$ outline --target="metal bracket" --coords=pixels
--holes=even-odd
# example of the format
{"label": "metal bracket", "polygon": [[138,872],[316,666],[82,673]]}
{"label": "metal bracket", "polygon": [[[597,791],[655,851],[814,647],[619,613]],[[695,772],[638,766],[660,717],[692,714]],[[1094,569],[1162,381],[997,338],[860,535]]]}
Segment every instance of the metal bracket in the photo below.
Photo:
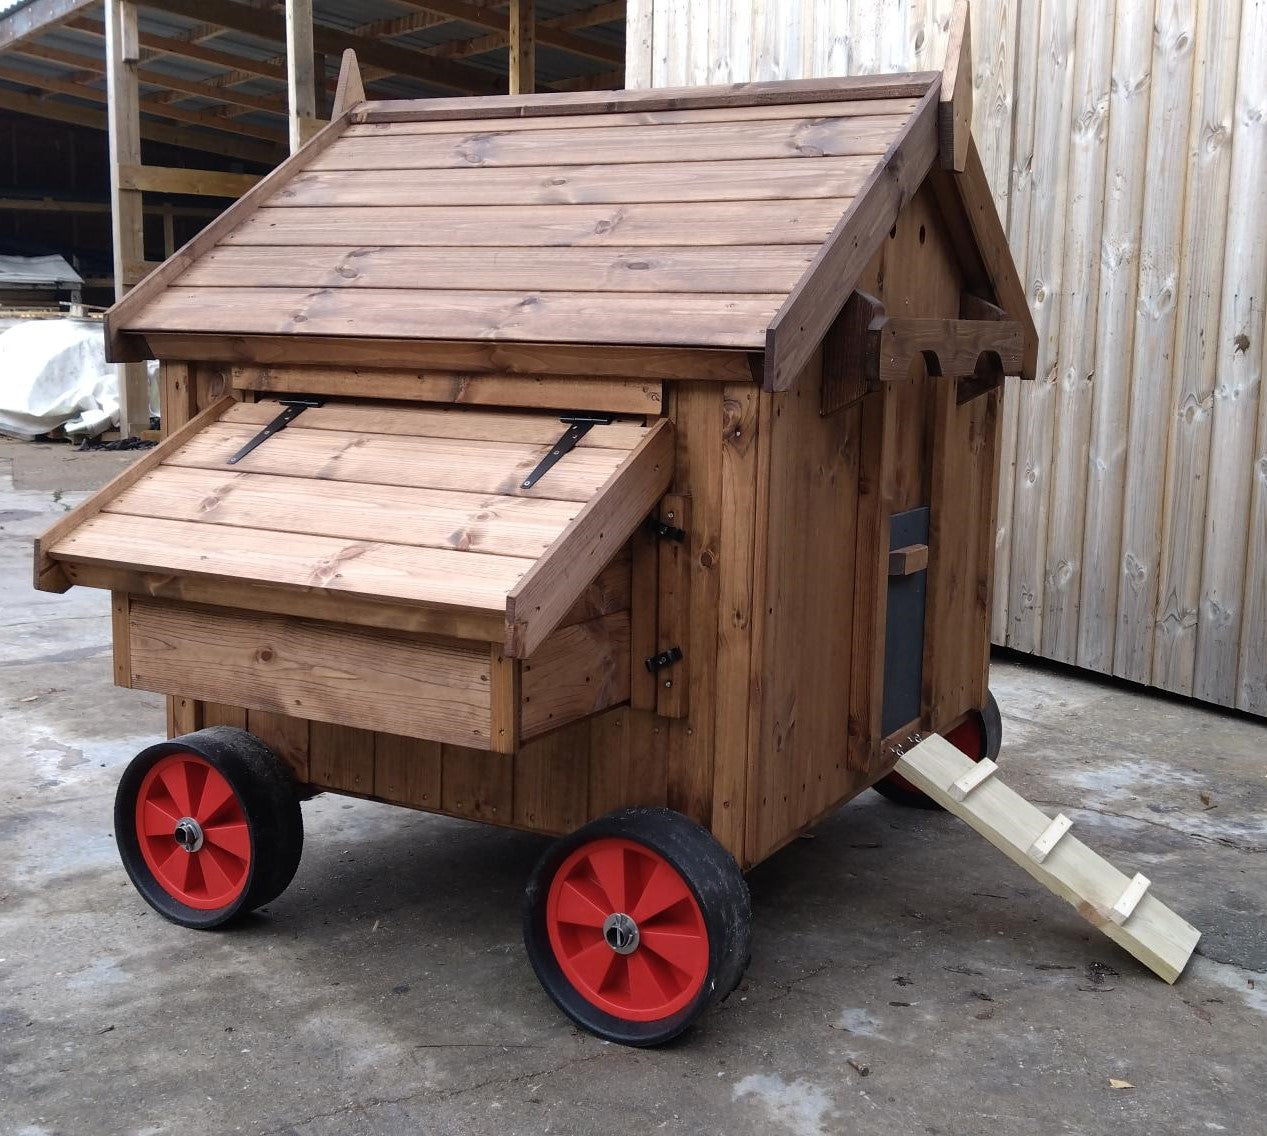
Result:
{"label": "metal bracket", "polygon": [[558,441],[521,484],[521,489],[530,489],[564,456],[572,450],[594,425],[609,425],[612,421],[612,416],[586,415],[576,414],[561,416],[560,421],[568,424],[568,428]]}
{"label": "metal bracket", "polygon": [[674,646],[646,659],[645,663],[647,670],[653,673],[663,668],[679,661],[683,658],[683,650],[678,646]]}
{"label": "metal bracket", "polygon": [[324,404],[324,399],[314,397],[303,396],[277,400],[286,408],[270,422],[227,461],[228,466],[236,464],[270,437],[284,429],[300,414],[306,409],[319,407]]}
{"label": "metal bracket", "polygon": [[685,530],[674,526],[653,516],[646,519],[645,526],[653,535],[661,539],[666,539],[678,542],[684,542],[686,535]]}

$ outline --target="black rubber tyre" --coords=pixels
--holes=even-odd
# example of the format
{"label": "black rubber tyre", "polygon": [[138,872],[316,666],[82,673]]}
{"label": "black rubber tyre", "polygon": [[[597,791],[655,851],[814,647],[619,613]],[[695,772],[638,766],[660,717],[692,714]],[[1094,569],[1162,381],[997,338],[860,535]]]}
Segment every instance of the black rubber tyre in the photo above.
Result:
{"label": "black rubber tyre", "polygon": [[[736,988],[750,960],[752,916],[748,887],[738,864],[707,830],[680,814],[665,808],[637,807],[613,811],[552,844],[538,862],[526,887],[523,905],[524,940],[529,960],[548,995],[576,1023],[604,1040],[644,1048],[665,1043],[688,1029],[712,1001],[723,999]],[[552,944],[548,907],[555,876],[590,850],[610,847],[626,841],[649,851],[645,863],[661,861],[676,875],[671,886],[688,888],[702,919],[703,932],[697,940],[699,972],[680,994],[690,1000],[664,1017],[638,1021],[604,1010],[583,994],[569,977]],[[629,955],[645,950],[659,916],[648,917],[634,946],[620,952]],[[586,933],[601,936],[594,944],[600,953],[609,949],[608,931]],[[657,968],[663,966],[655,949],[648,951]],[[651,889],[645,874],[641,877],[644,894]],[[632,860],[642,863],[642,852],[634,850]],[[637,912],[637,904],[630,899],[628,909]],[[691,907],[683,890],[683,906]],[[629,863],[629,857],[623,853],[621,863]],[[704,937],[708,962],[704,966]]]}
{"label": "black rubber tyre", "polygon": [[[997,761],[1001,749],[1002,725],[1000,710],[992,692],[988,691],[986,705],[980,710],[970,714],[966,720],[947,734],[947,738],[976,762],[985,758]],[[873,785],[874,790],[893,803],[906,807],[936,810],[942,808],[939,804],[899,775],[894,773],[887,776]]]}
{"label": "black rubber tyre", "polygon": [[[278,897],[294,878],[303,850],[303,823],[296,786],[287,766],[268,746],[247,731],[216,725],[148,747],[128,764],[117,787],[114,816],[116,842],[126,871],[141,896],[165,918],[180,925],[201,930],[219,928]],[[185,854],[177,836],[138,833],[138,816],[148,800],[172,801],[167,811],[197,814],[196,804],[180,810],[165,789],[155,789],[151,771],[164,762],[193,768],[203,779],[203,798],[216,774],[225,799],[217,815],[235,830],[235,842],[243,851],[242,856],[215,850],[218,860],[229,864],[233,877],[224,876],[225,903],[216,905],[215,889],[205,888],[205,899],[198,907],[182,900],[174,883],[163,883],[161,858],[170,855],[174,863],[183,864],[175,853]],[[211,854],[217,828],[208,819],[205,840],[200,829],[191,855]],[[150,856],[142,851],[143,838]],[[170,854],[164,840],[171,839]]]}

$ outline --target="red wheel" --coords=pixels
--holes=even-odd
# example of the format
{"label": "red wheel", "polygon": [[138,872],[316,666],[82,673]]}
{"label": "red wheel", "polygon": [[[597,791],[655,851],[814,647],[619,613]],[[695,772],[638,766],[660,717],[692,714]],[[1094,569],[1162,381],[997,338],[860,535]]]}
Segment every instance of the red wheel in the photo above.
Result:
{"label": "red wheel", "polygon": [[160,886],[177,901],[199,910],[216,910],[234,902],[246,888],[251,860],[251,841],[244,810],[227,779],[205,759],[186,751],[162,756],[145,775],[136,798],[136,824],[141,854]]}
{"label": "red wheel", "polygon": [[525,892],[524,935],[528,956],[545,990],[574,1021],[604,1039],[645,1047],[667,1041],[689,1027],[713,999],[724,997],[737,985],[749,957],[751,914],[747,887],[737,864],[707,831],[680,814],[661,808],[630,808],[611,813],[550,846],[536,867]]}
{"label": "red wheel", "polygon": [[218,927],[276,898],[295,875],[302,847],[302,819],[295,786],[285,765],[265,744],[245,731],[216,726],[153,746],[132,759],[120,780],[115,801],[115,834],[123,864],[141,896],[170,921],[200,929]]}
{"label": "red wheel", "polygon": [[[1001,714],[992,692],[987,691],[987,704],[982,710],[969,713],[963,720],[945,735],[946,739],[976,762],[988,757],[997,760],[1001,745]],[[937,803],[899,774],[892,772],[872,786],[876,791],[894,803],[909,807],[928,809],[941,808]]]}
{"label": "red wheel", "polygon": [[697,996],[708,974],[709,942],[703,916],[689,885],[671,864],[651,849],[626,839],[605,838],[580,846],[565,860],[552,880],[547,900],[546,920],[550,942],[562,972],[582,996],[599,1009],[629,1021],[653,1021],[677,1013]]}

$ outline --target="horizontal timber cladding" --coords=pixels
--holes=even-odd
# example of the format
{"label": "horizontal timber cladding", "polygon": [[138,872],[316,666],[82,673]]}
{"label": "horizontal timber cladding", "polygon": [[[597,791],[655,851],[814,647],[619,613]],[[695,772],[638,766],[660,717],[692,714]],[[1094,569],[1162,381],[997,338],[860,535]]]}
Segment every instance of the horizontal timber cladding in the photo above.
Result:
{"label": "horizontal timber cladding", "polygon": [[381,370],[352,366],[341,368],[235,366],[215,369],[227,376],[226,387],[261,393],[299,393],[493,407],[522,406],[574,411],[580,409],[620,414],[659,415],[663,408],[663,383],[651,380],[588,379],[501,374],[478,375],[462,372]]}
{"label": "horizontal timber cladding", "polygon": [[[887,98],[835,98],[809,103],[794,101],[777,103],[602,113],[580,115],[519,118],[499,118],[495,123],[481,122],[483,130],[497,133],[616,126],[637,126],[789,119],[862,117],[909,114],[918,100],[908,92],[904,95]],[[453,121],[444,119],[384,120],[377,109],[366,108],[354,116],[354,123],[346,131],[347,138],[388,134],[451,134],[456,131]],[[927,84],[913,88],[922,94]]]}
{"label": "horizontal timber cladding", "polygon": [[223,703],[368,730],[385,730],[459,744],[486,745],[490,743],[490,654],[488,645],[398,637],[312,621],[267,616],[260,613],[198,607],[133,597],[129,613],[129,663],[131,686],[166,694],[191,695]]}
{"label": "horizontal timber cladding", "polygon": [[401,124],[369,136],[346,133],[336,145],[311,160],[308,170],[350,169],[450,169],[467,167],[537,166],[547,159],[551,164],[584,166],[613,163],[707,162],[715,160],[790,159],[882,154],[906,118],[904,114],[838,118],[809,116],[788,120],[665,124],[621,127],[585,126],[583,134],[574,129],[509,132],[488,131],[411,136]]}
{"label": "horizontal timber cladding", "polygon": [[[301,362],[284,347],[273,358],[244,356],[228,336],[567,345],[648,346],[761,352],[771,320],[815,267],[817,252],[834,232],[933,86],[933,76],[913,76],[878,84],[828,83],[767,92],[757,88],[670,99],[529,102],[517,113],[505,100],[432,108],[426,99],[405,114],[398,104],[366,104],[338,124],[262,193],[252,193],[111,312],[108,337],[119,357],[181,352],[169,337],[201,336],[216,342],[180,357]],[[720,362],[684,359],[676,371],[626,370],[613,359],[591,373],[695,379]]]}
{"label": "horizontal timber cladding", "polygon": [[[746,246],[754,244],[821,244],[854,199],[838,195],[825,198],[766,201],[573,205],[443,206],[262,208],[225,239],[224,246],[255,245],[295,247],[349,243],[377,247],[416,247],[464,245],[496,248],[662,246]],[[455,276],[449,287],[462,288],[462,276]]]}
{"label": "horizontal timber cladding", "polygon": [[394,247],[337,244],[288,248],[227,245],[210,252],[181,278],[182,288],[267,287],[284,280],[289,287],[365,289],[429,288],[443,290],[459,277],[471,289],[635,293],[642,292],[765,293],[791,290],[813,258],[814,248],[806,245],[746,245],[721,251],[710,247],[646,247],[505,249],[474,246]]}
{"label": "horizontal timber cladding", "polygon": [[395,290],[244,288],[213,289],[174,287],[138,316],[138,327],[147,332],[245,333],[271,335],[392,336],[407,322],[419,336],[437,338],[453,336],[526,342],[554,342],[582,326],[585,343],[668,342],[681,346],[710,346],[760,350],[764,345],[765,327],[781,302],[779,295],[685,294],[642,295],[635,304],[629,294],[552,292],[458,292]]}
{"label": "horizontal timber cladding", "polygon": [[604,165],[467,168],[429,171],[424,182],[385,176],[378,170],[316,170],[298,176],[274,199],[273,208],[289,206],[349,207],[582,205],[773,200],[854,196],[876,164],[874,155],[851,155],[808,161],[787,161],[774,166],[767,160],[724,160],[701,165],[678,162]]}

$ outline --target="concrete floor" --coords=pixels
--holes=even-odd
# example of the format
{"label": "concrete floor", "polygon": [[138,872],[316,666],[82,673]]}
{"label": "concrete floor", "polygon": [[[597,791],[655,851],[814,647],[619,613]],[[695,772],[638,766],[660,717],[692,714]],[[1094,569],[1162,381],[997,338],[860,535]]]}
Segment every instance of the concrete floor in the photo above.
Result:
{"label": "concrete floor", "polygon": [[644,1053],[604,1044],[573,1029],[540,991],[519,944],[518,897],[542,839],[333,796],[306,805],[307,847],[296,882],[268,911],[232,933],[197,934],[163,923],[130,888],[114,852],[110,808],[121,766],[165,728],[160,698],[111,687],[106,597],[93,591],[45,596],[29,590],[30,536],[132,456],[0,443],[0,957],[0,1133],[42,1136],[262,1133],[291,1136],[421,1133],[618,1132],[819,1134],[1262,1133],[1267,1112],[1267,732],[1261,723],[1009,661],[996,664],[993,683],[1004,713],[1007,780],[1050,811],[1065,810],[1082,836],[1128,871],[1144,870],[1159,895],[1205,931],[1199,954],[1174,988],[1156,979],[949,815],[899,810],[869,792],[751,874],[756,926],[753,965],[740,991],[673,1048]]}

